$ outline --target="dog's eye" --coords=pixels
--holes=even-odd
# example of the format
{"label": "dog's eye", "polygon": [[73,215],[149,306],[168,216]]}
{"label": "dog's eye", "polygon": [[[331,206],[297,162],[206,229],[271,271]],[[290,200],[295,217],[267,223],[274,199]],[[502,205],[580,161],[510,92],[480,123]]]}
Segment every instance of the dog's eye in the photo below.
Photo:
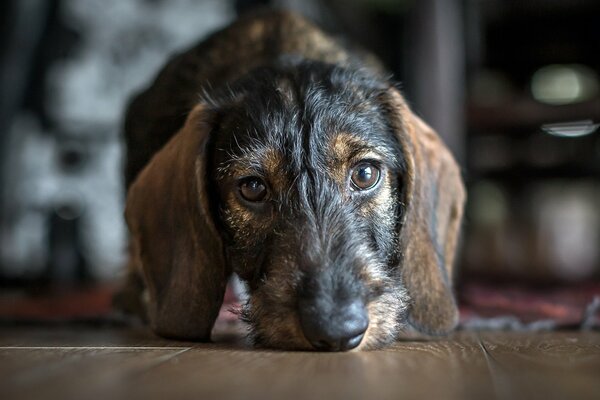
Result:
{"label": "dog's eye", "polygon": [[239,190],[242,197],[246,200],[252,202],[259,202],[263,201],[266,197],[267,193],[267,189],[266,185],[262,179],[257,177],[249,177],[242,180],[239,184]]}
{"label": "dog's eye", "polygon": [[380,170],[374,165],[370,163],[361,163],[355,167],[352,171],[351,175],[351,179],[352,185],[355,190],[367,190],[373,188],[379,182],[380,176]]}

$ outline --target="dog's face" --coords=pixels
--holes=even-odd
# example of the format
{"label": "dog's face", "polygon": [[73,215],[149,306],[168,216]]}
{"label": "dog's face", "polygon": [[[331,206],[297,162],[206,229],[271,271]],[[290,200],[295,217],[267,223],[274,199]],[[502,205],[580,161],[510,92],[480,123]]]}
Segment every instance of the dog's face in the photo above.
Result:
{"label": "dog's face", "polygon": [[234,96],[216,107],[220,116],[214,135],[214,157],[211,170],[218,193],[218,210],[225,232],[224,244],[231,267],[249,284],[250,298],[243,315],[251,325],[255,340],[262,345],[289,348],[349,349],[360,345],[370,347],[388,342],[393,339],[403,321],[407,304],[404,290],[396,270],[398,242],[398,227],[402,210],[398,197],[402,190],[403,154],[379,99],[382,89],[377,81],[331,66],[313,63],[285,68],[256,71],[233,88]]}
{"label": "dog's face", "polygon": [[426,334],[444,334],[456,326],[457,310],[451,290],[452,265],[465,194],[456,163],[435,133],[409,110],[396,88],[370,75],[315,62],[289,63],[273,68],[257,70],[196,106],[179,132],[153,158],[129,189],[126,215],[132,235],[132,262],[142,271],[149,295],[148,315],[154,331],[164,336],[208,340],[222,300],[229,273],[236,272],[248,283],[251,297],[243,313],[258,344],[285,349],[344,350],[354,348],[376,348],[392,341],[404,327]]}

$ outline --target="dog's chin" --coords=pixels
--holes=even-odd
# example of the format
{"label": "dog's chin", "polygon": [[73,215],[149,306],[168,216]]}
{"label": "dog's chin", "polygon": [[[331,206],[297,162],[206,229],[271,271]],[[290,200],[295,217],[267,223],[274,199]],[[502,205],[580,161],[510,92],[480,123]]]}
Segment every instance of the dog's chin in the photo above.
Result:
{"label": "dog's chin", "polygon": [[243,321],[247,323],[249,331],[249,338],[254,346],[260,348],[268,348],[273,349],[302,351],[313,350],[311,345],[304,336],[296,312],[290,309],[286,310],[279,309],[276,313],[265,311],[265,308],[254,305],[252,299],[243,307],[241,317]]}

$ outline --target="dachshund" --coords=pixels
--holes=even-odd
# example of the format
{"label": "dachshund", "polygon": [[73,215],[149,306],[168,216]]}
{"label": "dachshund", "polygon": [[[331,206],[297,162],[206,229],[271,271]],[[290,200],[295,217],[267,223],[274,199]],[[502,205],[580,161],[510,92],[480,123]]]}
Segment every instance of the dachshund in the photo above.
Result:
{"label": "dachshund", "polygon": [[341,45],[302,17],[283,11],[272,11],[242,18],[167,63],[152,85],[132,101],[126,114],[125,131],[127,146],[126,180],[128,188],[125,217],[132,237],[126,289],[130,306],[145,314],[154,333],[168,338],[209,341],[231,273],[236,273],[248,287],[249,297],[241,312],[255,345],[281,349],[332,351],[381,348],[406,335],[441,336],[455,329],[458,313],[452,287],[453,263],[466,194],[457,162],[435,132],[411,111],[400,92],[371,55]]}

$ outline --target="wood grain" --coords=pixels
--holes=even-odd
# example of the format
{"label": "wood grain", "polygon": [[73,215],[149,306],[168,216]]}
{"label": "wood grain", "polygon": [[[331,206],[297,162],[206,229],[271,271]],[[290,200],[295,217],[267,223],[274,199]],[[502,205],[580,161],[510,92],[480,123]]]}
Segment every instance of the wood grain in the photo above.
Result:
{"label": "wood grain", "polygon": [[389,399],[409,398],[422,399],[575,399],[600,399],[600,332],[561,332],[547,333],[459,332],[451,337],[432,341],[405,341],[381,351],[341,353],[284,352],[254,349],[247,345],[238,331],[217,334],[218,342],[205,344],[167,341],[156,337],[143,328],[31,328],[0,328],[0,392],[3,399],[157,398],[232,399]]}

